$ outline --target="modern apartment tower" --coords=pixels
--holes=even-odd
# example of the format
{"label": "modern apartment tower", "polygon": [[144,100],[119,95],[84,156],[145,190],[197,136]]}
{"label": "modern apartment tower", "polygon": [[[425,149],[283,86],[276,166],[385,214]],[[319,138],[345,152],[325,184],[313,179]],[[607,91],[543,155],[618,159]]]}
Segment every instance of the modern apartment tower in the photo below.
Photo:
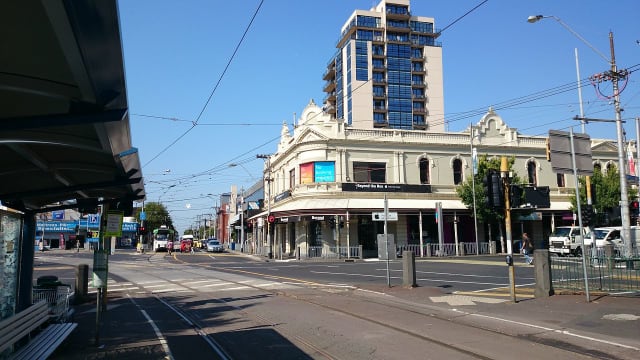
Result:
{"label": "modern apartment tower", "polygon": [[337,44],[338,52],[330,61],[323,77],[326,82],[323,90],[326,94],[323,108],[334,117],[344,119],[349,126],[362,129],[383,128],[412,130],[445,131],[442,66],[442,46],[436,40],[439,35],[432,18],[411,15],[410,0],[382,0],[376,7],[369,10],[356,10],[341,29],[341,37]]}

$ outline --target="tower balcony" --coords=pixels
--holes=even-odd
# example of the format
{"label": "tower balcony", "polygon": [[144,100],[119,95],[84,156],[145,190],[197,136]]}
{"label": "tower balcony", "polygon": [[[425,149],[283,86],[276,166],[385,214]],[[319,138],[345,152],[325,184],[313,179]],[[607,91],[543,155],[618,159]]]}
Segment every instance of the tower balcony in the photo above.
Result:
{"label": "tower balcony", "polygon": [[332,64],[325,72],[323,75],[323,80],[328,80],[335,79],[335,77],[336,73],[334,64]]}
{"label": "tower balcony", "polygon": [[335,81],[327,81],[324,86],[323,88],[323,92],[328,93],[329,93],[335,90],[336,86],[336,85]]}

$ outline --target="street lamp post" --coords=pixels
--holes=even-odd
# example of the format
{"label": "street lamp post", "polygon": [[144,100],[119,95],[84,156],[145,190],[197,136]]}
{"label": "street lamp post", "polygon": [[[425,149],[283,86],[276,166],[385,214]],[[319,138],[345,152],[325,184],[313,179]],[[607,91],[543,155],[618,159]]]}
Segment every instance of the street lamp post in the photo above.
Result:
{"label": "street lamp post", "polygon": [[271,177],[271,172],[270,155],[260,154],[255,156],[258,158],[266,159],[267,163],[267,175],[263,178],[267,185],[267,233],[268,255],[267,253],[268,258],[273,258],[273,249],[270,230],[271,226],[270,220],[271,218],[271,212],[270,197],[271,193],[270,191],[272,178]]}
{"label": "street lamp post", "polygon": [[606,76],[600,78],[606,78],[612,80],[614,109],[615,109],[618,152],[618,166],[620,186],[620,208],[622,228],[622,237],[625,244],[627,256],[631,256],[632,250],[632,246],[630,236],[630,224],[629,207],[627,185],[624,157],[624,146],[622,121],[619,94],[619,78],[627,75],[618,72],[615,59],[613,33],[609,31],[610,53],[610,58],[608,58],[556,16],[533,15],[528,17],[527,21],[533,23],[546,18],[551,18],[555,20],[595,52],[610,65],[610,70]]}

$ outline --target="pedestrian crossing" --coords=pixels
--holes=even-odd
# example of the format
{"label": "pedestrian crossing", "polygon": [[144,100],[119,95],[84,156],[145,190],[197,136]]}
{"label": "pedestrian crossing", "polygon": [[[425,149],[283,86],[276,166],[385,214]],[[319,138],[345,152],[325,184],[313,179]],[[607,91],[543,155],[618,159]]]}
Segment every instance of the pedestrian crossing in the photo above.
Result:
{"label": "pedestrian crossing", "polygon": [[[107,292],[111,293],[126,292],[159,294],[162,293],[216,293],[230,291],[250,291],[263,290],[268,291],[292,289],[300,287],[301,284],[269,281],[257,279],[252,279],[232,282],[216,279],[203,279],[188,280],[183,279],[144,281],[136,283],[111,279],[107,280]],[[97,289],[92,289],[94,293]]]}

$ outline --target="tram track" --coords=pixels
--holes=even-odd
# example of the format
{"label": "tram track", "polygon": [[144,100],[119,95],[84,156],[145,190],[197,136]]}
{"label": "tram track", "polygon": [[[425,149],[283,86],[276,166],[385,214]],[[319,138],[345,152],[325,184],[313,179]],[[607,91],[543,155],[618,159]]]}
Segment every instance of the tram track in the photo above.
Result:
{"label": "tram track", "polygon": [[[253,289],[261,293],[290,299],[348,317],[368,324],[372,327],[381,327],[414,339],[426,344],[442,347],[459,354],[459,358],[469,358],[480,359],[495,358],[493,352],[477,351],[464,345],[458,347],[457,342],[450,339],[438,339],[422,333],[400,321],[394,322],[385,321],[357,309],[355,311],[324,301],[332,297],[339,297],[347,299],[355,296],[366,299],[368,304],[372,304],[406,314],[414,318],[415,322],[429,323],[434,319],[472,329],[480,332],[491,333],[503,337],[499,344],[511,341],[541,346],[557,354],[564,350],[566,355],[559,358],[576,358],[576,354],[584,358],[618,359],[613,355],[584,348],[576,344],[547,339],[538,339],[535,334],[510,333],[505,330],[496,330],[494,325],[471,324],[462,320],[475,314],[426,304],[416,303],[382,293],[375,293],[354,287],[347,287],[349,293],[332,293],[327,299],[316,294],[327,294],[327,289],[331,289],[334,285],[241,269],[220,267],[219,264],[205,263],[196,264],[182,261],[168,263],[156,257],[156,261],[151,261],[155,268],[160,264],[166,269],[172,268],[181,272],[186,278],[196,280],[204,278],[220,280],[233,286]],[[246,304],[242,306],[233,305],[237,298],[230,297],[231,301],[226,301],[222,298],[212,298],[208,301],[220,303],[260,326],[272,328],[317,358],[336,359],[347,358],[340,351],[336,352],[323,346],[316,346],[314,338],[304,334],[300,335],[286,326],[286,322],[271,319],[254,312],[245,311]],[[216,336],[210,325],[199,321],[198,310],[183,308],[179,301],[174,301],[177,292],[156,292],[144,288],[142,282],[133,281],[140,290],[154,298],[165,301],[183,314],[190,321],[184,321],[197,335]],[[122,262],[124,272],[134,271],[152,279],[188,289],[201,294],[209,293],[196,286],[190,286],[183,281],[168,279],[150,268],[126,269],[126,262]],[[244,279],[233,279],[225,275],[243,275],[247,278],[277,281],[283,284],[294,284],[305,291],[275,289],[258,285]],[[555,329],[540,329],[539,333],[551,332]],[[219,275],[212,276],[207,270],[217,271]],[[115,273],[116,276],[126,280],[128,276],[122,277]],[[191,266],[184,268],[180,263]],[[130,290],[140,295],[140,291]],[[527,326],[531,324],[519,324]]]}
{"label": "tram track", "polygon": [[[421,334],[414,330],[382,321],[368,315],[348,310],[312,299],[308,296],[300,295],[288,291],[270,289],[242,282],[223,279],[227,282],[247,287],[277,296],[285,297],[370,323],[399,333],[427,343],[437,345],[475,359],[493,359],[493,357],[487,356],[479,352],[455,345],[448,341],[443,341]],[[467,327],[479,331],[487,332],[510,338],[516,341],[522,341],[524,337],[482,326],[475,326],[471,324],[456,322],[456,318],[464,317],[468,314],[457,311],[448,311],[452,313],[446,316],[440,315],[445,309],[421,304],[421,308],[416,308],[414,304],[397,305],[387,301],[378,301],[370,296],[366,296],[368,303],[394,309],[415,316],[423,317],[426,322],[435,319]],[[222,268],[212,264],[196,264],[185,262],[183,263],[225,273],[241,274],[290,283],[296,283],[302,286],[327,293],[322,289],[332,287],[317,282],[237,269]],[[338,359],[315,346],[305,339],[295,334],[291,334],[281,326],[255,314],[250,314],[223,300],[219,300],[246,316],[250,316],[283,333],[317,352],[323,353],[328,359]],[[594,351],[582,350],[574,345],[571,352],[591,357]],[[559,351],[564,351],[561,347],[552,345],[564,345],[557,342],[553,344],[543,344]],[[332,293],[333,296],[346,296],[339,293]],[[351,287],[350,290],[359,291],[358,287]],[[198,274],[188,270],[184,270],[189,273]]]}

